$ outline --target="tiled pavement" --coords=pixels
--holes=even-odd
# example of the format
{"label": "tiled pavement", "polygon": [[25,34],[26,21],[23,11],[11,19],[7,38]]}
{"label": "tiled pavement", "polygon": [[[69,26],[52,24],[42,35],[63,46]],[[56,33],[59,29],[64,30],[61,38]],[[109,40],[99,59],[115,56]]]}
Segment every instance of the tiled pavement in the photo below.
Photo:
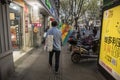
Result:
{"label": "tiled pavement", "polygon": [[9,78],[9,80],[106,80],[97,69],[97,65],[96,60],[84,60],[80,61],[80,63],[79,64],[75,64],[71,62],[70,58],[70,54],[66,47],[63,47],[61,54],[60,69],[58,74],[56,75],[55,75],[53,70],[51,69],[49,69],[48,64],[48,52],[47,54],[44,50],[43,52],[43,48],[35,49],[33,50],[29,53],[20,59],[15,63],[15,66],[16,70],[14,75]]}

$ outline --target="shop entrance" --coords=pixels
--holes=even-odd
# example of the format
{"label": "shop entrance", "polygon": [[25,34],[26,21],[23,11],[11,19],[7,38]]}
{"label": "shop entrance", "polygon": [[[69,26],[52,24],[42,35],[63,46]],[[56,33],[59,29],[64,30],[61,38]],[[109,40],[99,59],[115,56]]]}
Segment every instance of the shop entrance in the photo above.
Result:
{"label": "shop entrance", "polygon": [[19,6],[14,3],[11,3],[10,6],[10,14],[9,12],[10,16],[10,28],[11,36],[12,46],[14,50],[19,49],[21,49],[22,45],[22,31],[23,33],[22,28],[22,7]]}

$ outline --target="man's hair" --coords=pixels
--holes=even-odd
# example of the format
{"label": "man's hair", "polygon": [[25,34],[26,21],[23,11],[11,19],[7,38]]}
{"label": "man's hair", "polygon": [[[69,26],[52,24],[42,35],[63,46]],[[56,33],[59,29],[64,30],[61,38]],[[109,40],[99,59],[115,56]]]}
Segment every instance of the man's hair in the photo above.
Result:
{"label": "man's hair", "polygon": [[54,21],[51,23],[53,28],[54,27],[55,27],[59,24],[55,21]]}

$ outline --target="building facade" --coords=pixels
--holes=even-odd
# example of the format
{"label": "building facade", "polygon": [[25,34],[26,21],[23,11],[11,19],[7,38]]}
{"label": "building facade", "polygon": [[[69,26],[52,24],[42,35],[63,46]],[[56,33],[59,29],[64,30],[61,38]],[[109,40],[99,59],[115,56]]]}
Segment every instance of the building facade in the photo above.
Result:
{"label": "building facade", "polygon": [[10,27],[9,12],[9,5],[10,3],[9,2],[11,1],[7,0],[3,0],[1,1],[0,2],[0,80],[7,80],[8,76],[12,74],[11,73],[15,72],[14,71],[14,65],[12,53],[12,48],[11,45],[12,47],[10,33],[10,29],[9,25]]}
{"label": "building facade", "polygon": [[[11,74],[15,72],[14,62],[14,54],[16,55],[15,51],[23,51],[25,52],[31,48],[35,47],[39,47],[41,44],[42,39],[44,32],[44,31],[46,28],[46,26],[50,25],[51,20],[49,16],[53,16],[51,17],[57,20],[58,17],[55,17],[56,13],[53,9],[51,13],[51,11],[46,4],[46,0],[42,0],[42,2],[38,0],[29,0],[31,1],[25,0],[1,0],[0,3],[0,80],[8,80],[8,78]],[[17,57],[19,56],[21,55],[17,55]]]}

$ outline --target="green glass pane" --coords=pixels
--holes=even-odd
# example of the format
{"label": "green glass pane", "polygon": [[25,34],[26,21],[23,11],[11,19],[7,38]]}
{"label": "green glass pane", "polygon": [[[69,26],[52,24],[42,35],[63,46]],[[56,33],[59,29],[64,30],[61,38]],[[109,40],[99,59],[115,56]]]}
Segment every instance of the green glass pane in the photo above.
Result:
{"label": "green glass pane", "polygon": [[51,6],[51,5],[49,0],[45,0],[45,3],[50,10]]}

